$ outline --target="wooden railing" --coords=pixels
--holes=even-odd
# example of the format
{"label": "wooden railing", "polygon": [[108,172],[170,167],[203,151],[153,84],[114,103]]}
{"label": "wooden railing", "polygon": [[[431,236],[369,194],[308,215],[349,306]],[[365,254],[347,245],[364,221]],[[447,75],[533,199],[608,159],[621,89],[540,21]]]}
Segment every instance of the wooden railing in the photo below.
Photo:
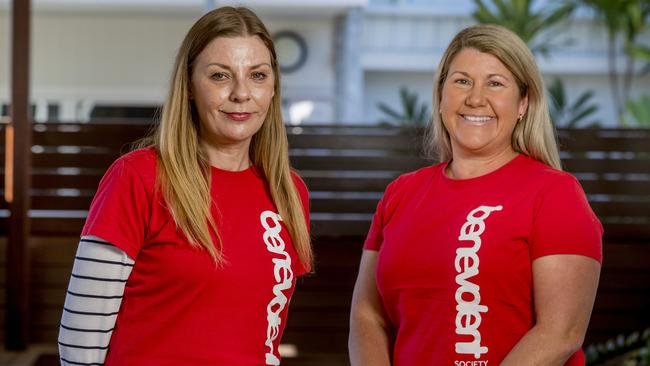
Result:
{"label": "wooden railing", "polygon": [[[400,174],[433,163],[421,157],[421,132],[392,127],[328,126],[288,127],[292,163],[306,181],[311,193],[312,230],[316,255],[316,273],[300,280],[293,302],[284,341],[297,345],[302,358],[286,361],[286,365],[344,364],[350,300],[364,238],[377,203],[386,185]],[[605,226],[604,264],[599,293],[586,342],[594,342],[650,325],[650,241],[650,130],[581,129],[559,131],[565,168],[579,178],[595,211]],[[32,319],[30,329],[32,342],[55,342],[59,319],[77,239],[87,210],[100,178],[113,160],[130,149],[130,143],[144,136],[150,124],[93,124],[34,124],[32,156],[31,258]],[[0,201],[5,218],[0,219],[0,235],[6,232],[7,204]],[[0,257],[4,271],[4,241]]]}

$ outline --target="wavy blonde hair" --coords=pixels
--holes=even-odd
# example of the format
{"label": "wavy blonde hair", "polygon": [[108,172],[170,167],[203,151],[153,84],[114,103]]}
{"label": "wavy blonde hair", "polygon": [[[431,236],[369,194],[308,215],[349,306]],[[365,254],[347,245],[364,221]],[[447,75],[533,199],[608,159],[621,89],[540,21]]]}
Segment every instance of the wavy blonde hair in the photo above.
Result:
{"label": "wavy blonde hair", "polygon": [[496,25],[482,24],[464,29],[455,36],[444,53],[439,65],[434,79],[433,116],[425,141],[425,147],[428,157],[446,161],[452,159],[452,151],[449,133],[444,126],[440,113],[440,105],[443,86],[449,71],[450,64],[456,55],[463,49],[470,48],[492,55],[499,59],[514,76],[522,98],[528,95],[528,109],[513,131],[511,143],[514,150],[534,158],[553,168],[561,169],[561,165],[555,131],[550,116],[542,78],[532,53],[523,41],[513,32],[501,26]]}
{"label": "wavy blonde hair", "polygon": [[[158,183],[166,203],[176,224],[192,244],[208,251],[218,265],[224,262],[221,247],[221,240],[210,210],[212,202],[210,194],[210,165],[199,144],[199,127],[195,109],[190,100],[191,77],[195,60],[205,47],[216,37],[259,37],[269,50],[274,77],[274,95],[262,126],[252,139],[249,152],[252,162],[265,176],[272,199],[292,239],[300,260],[306,268],[311,267],[312,253],[309,234],[300,197],[292,178],[288,152],[288,141],[281,112],[280,76],[276,53],[271,36],[262,22],[251,10],[243,7],[222,7],[207,13],[194,24],[185,37],[176,57],[169,90],[159,122],[152,134],[141,146],[153,146],[157,152],[158,168]],[[213,243],[210,233],[211,229],[217,236],[217,242]]]}

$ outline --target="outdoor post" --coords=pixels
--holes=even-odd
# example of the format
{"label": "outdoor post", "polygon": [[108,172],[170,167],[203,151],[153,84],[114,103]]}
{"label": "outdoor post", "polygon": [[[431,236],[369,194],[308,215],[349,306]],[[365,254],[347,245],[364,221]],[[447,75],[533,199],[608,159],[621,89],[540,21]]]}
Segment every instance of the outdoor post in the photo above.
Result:
{"label": "outdoor post", "polygon": [[339,16],[336,20],[336,27],[337,31],[336,38],[336,96],[337,94],[335,111],[336,117],[336,123],[353,123],[368,122],[363,120],[363,110],[364,76],[361,64],[361,51],[363,20],[363,13],[361,8],[350,8],[344,15]]}
{"label": "outdoor post", "polygon": [[26,348],[29,340],[28,330],[29,326],[29,272],[28,239],[30,230],[28,217],[31,161],[31,135],[32,129],[29,112],[29,64],[31,7],[30,0],[13,0],[12,15],[11,89],[11,122],[6,131],[8,146],[13,145],[13,153],[6,154],[5,159],[12,159],[5,161],[6,173],[13,175],[7,179],[11,186],[6,187],[5,197],[8,201],[11,213],[8,228],[8,238],[6,258],[6,304],[6,331],[5,345],[8,350],[22,350]]}

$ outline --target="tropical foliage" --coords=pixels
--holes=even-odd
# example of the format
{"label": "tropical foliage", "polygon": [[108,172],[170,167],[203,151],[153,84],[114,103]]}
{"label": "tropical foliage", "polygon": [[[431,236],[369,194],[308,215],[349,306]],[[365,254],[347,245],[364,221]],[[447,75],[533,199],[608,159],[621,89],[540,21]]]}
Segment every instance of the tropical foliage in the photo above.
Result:
{"label": "tropical foliage", "polygon": [[[650,50],[646,47],[638,44],[637,36],[648,27],[650,17],[650,0],[573,0],[581,5],[594,11],[597,17],[602,20],[607,29],[608,37],[608,61],[610,88],[618,117],[622,116],[626,105],[629,99],[629,94],[635,73],[635,57],[646,61],[650,61]],[[623,74],[619,73],[619,59],[618,52],[622,47],[626,52],[623,60],[625,64]]]}
{"label": "tropical foliage", "polygon": [[553,30],[564,20],[569,16],[575,7],[574,2],[561,3],[555,6],[534,6],[534,0],[494,0],[490,1],[474,0],[477,9],[473,14],[474,19],[481,23],[499,24],[515,32],[526,42],[533,52],[547,55],[553,39],[556,34]]}
{"label": "tropical foliage", "polygon": [[644,75],[650,72],[650,48],[642,45],[631,45],[626,48],[626,52],[631,56],[636,59],[646,62],[646,64],[643,68],[641,74]]}
{"label": "tropical foliage", "polygon": [[399,91],[401,108],[401,112],[396,110],[384,103],[378,103],[378,109],[388,116],[389,116],[390,120],[381,122],[388,123],[397,122],[409,126],[424,126],[430,121],[430,109],[426,103],[420,103],[417,93],[411,92],[405,87],[401,87]]}
{"label": "tropical foliage", "polygon": [[646,127],[650,127],[650,95],[645,95],[636,100],[629,100],[626,104],[626,111],[623,117],[623,121],[625,125],[633,126]]}
{"label": "tropical foliage", "polygon": [[[477,9],[473,15],[478,22],[484,23],[499,24],[511,30],[520,36],[534,52],[547,55],[551,45],[551,39],[556,33],[561,23],[569,17],[575,7],[575,1],[560,3],[553,7],[540,7],[532,0],[493,0],[489,1],[475,0]],[[564,127],[591,126],[598,124],[596,120],[586,120],[598,111],[598,106],[592,102],[594,91],[587,91],[581,94],[573,103],[569,103],[564,85],[561,80],[557,79],[548,87],[550,113],[555,125]]]}
{"label": "tropical foliage", "polygon": [[570,103],[567,96],[563,82],[556,78],[547,88],[549,98],[549,107],[552,120],[556,126],[573,128],[578,127],[591,127],[599,125],[598,121],[591,118],[598,110],[598,106],[593,102],[594,92],[593,90],[586,91],[579,95],[576,100]]}

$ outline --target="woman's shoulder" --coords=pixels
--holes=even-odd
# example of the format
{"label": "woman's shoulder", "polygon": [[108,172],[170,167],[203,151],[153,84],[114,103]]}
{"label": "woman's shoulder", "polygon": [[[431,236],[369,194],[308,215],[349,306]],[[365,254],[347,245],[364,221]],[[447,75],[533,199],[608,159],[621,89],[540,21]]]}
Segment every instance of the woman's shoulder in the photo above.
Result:
{"label": "woman's shoulder", "polygon": [[395,179],[389,183],[384,192],[383,199],[387,201],[400,201],[403,197],[418,191],[422,187],[432,181],[435,176],[439,175],[444,164],[440,163],[424,167],[417,170],[401,174]]}
{"label": "woman's shoulder", "polygon": [[562,194],[566,194],[584,196],[584,191],[579,181],[575,176],[568,172],[551,167],[531,157],[526,157],[525,168],[521,173],[525,176],[528,183],[526,190],[532,193],[536,192],[539,199],[544,199],[547,195]]}
{"label": "woman's shoulder", "polygon": [[146,147],[133,150],[123,155],[119,158],[117,160],[129,165],[139,170],[141,169],[148,170],[155,170],[157,158],[156,150],[152,147]]}
{"label": "woman's shoulder", "polygon": [[297,172],[292,170],[291,173],[291,177],[294,185],[297,189],[302,199],[304,200],[308,199],[309,194],[307,186],[305,182],[302,178]]}
{"label": "woman's shoulder", "polygon": [[154,147],[147,147],[134,150],[127,153],[116,159],[105,175],[115,175],[122,180],[140,181],[146,188],[153,188],[155,183],[156,175],[156,169],[157,155]]}
{"label": "woman's shoulder", "polygon": [[524,161],[526,168],[525,174],[534,181],[538,183],[539,185],[544,186],[556,184],[567,184],[577,182],[577,180],[571,173],[551,167],[542,162],[531,157],[525,156]]}
{"label": "woman's shoulder", "polygon": [[419,185],[429,180],[433,177],[439,174],[445,163],[438,163],[436,164],[427,166],[414,171],[409,172],[401,174],[394,180],[388,185],[391,186],[395,189],[408,186],[415,185]]}

